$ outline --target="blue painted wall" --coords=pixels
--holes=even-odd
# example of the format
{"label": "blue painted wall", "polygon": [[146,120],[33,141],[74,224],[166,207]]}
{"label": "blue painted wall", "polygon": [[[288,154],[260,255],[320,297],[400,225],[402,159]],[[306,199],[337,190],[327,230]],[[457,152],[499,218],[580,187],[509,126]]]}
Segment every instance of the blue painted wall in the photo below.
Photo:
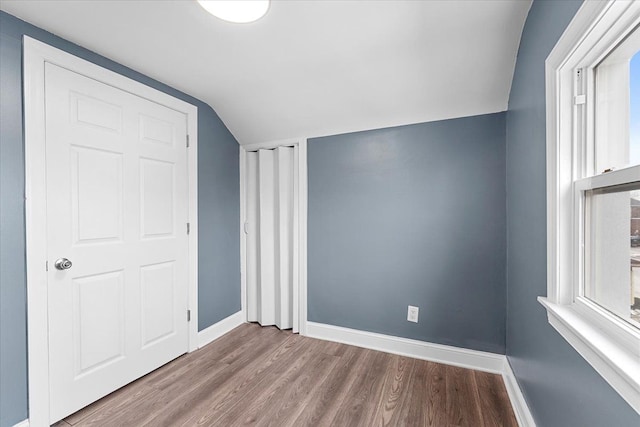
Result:
{"label": "blue painted wall", "polygon": [[206,104],[192,97],[22,21],[0,10],[0,228],[1,232],[0,247],[0,427],[10,426],[27,418],[26,293],[24,204],[24,148],[22,122],[22,36],[27,35],[179,98],[198,107],[199,253],[199,329],[203,329],[240,310],[239,210],[238,159],[238,144],[212,109]]}
{"label": "blue painted wall", "polygon": [[[21,68],[14,65],[21,60],[21,43],[0,33],[0,427],[9,426],[26,418],[27,412],[26,305],[24,199],[24,154],[22,140],[21,77]],[[0,21],[0,32],[3,26]]]}
{"label": "blue painted wall", "polygon": [[[308,143],[309,202],[308,233],[308,312],[310,321],[473,349],[502,353],[505,349],[505,259],[506,255],[505,166],[505,113],[472,117],[311,139]],[[420,306],[420,320],[418,324],[407,322],[407,305]]]}
{"label": "blue painted wall", "polygon": [[544,61],[581,4],[581,1],[534,1],[526,22],[519,49],[507,116],[507,290],[507,356],[539,427],[594,426],[640,426],[640,417],[633,410],[548,323],[545,310],[536,300],[537,296],[546,295],[546,211],[545,100]]}

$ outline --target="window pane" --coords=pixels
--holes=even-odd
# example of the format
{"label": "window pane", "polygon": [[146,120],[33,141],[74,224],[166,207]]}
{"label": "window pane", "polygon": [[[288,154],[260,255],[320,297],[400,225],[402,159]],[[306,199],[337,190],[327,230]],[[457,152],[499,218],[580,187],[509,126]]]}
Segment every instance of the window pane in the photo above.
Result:
{"label": "window pane", "polygon": [[640,52],[637,52],[632,58],[630,64],[630,164],[635,165],[640,164]]}
{"label": "window pane", "polygon": [[595,173],[598,174],[607,169],[617,169],[640,164],[640,29],[636,28],[614,49],[607,56],[595,69]]}
{"label": "window pane", "polygon": [[586,257],[587,263],[585,296],[636,327],[640,327],[640,181],[625,185],[586,191]]}

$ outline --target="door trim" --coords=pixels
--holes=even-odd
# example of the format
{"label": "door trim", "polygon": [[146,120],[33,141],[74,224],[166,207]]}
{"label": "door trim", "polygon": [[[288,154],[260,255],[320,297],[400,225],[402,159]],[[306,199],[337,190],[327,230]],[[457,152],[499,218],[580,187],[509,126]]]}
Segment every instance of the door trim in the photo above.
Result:
{"label": "door trim", "polygon": [[24,114],[25,150],[25,181],[27,304],[29,420],[33,426],[49,425],[48,309],[47,280],[46,264],[47,258],[46,218],[45,127],[45,63],[51,63],[127,92],[183,113],[187,116],[187,130],[190,138],[187,159],[189,194],[189,220],[190,224],[188,264],[188,308],[191,312],[191,320],[188,326],[189,331],[188,352],[198,348],[198,310],[197,281],[198,261],[197,174],[197,107],[138,82],[24,35],[23,44]]}
{"label": "door trim", "polygon": [[[307,163],[307,138],[302,138],[251,144],[239,147],[240,197],[240,228],[241,254],[241,308],[245,321],[247,321],[247,292],[246,271],[247,241],[244,226],[246,219],[246,207],[247,188],[246,179],[247,169],[246,165],[247,159],[247,152],[262,149],[272,149],[282,146],[298,146],[298,238],[293,247],[295,259],[297,253],[298,275],[298,288],[297,292],[298,308],[298,331],[300,335],[307,335],[307,235],[308,184]],[[293,295],[297,295],[295,289]]]}

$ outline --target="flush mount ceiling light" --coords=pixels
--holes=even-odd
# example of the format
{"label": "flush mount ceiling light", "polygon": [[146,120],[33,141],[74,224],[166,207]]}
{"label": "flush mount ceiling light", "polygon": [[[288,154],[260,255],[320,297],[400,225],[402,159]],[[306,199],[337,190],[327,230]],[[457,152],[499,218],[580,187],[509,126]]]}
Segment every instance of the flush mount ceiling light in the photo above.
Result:
{"label": "flush mount ceiling light", "polygon": [[269,7],[270,0],[197,0],[200,5],[208,12],[217,17],[223,20],[234,23],[247,23],[255,21],[265,15]]}

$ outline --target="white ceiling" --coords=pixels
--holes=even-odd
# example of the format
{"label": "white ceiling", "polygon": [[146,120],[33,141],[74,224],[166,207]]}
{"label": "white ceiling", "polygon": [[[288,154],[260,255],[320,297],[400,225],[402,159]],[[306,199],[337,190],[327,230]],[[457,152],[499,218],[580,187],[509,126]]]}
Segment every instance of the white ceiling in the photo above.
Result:
{"label": "white ceiling", "polygon": [[506,110],[521,32],[531,0],[317,1],[294,1],[274,0],[266,16],[253,24],[230,24],[211,16],[192,0],[169,0],[17,1],[1,0],[0,9],[198,98],[212,106],[241,144],[325,135],[495,112]]}

